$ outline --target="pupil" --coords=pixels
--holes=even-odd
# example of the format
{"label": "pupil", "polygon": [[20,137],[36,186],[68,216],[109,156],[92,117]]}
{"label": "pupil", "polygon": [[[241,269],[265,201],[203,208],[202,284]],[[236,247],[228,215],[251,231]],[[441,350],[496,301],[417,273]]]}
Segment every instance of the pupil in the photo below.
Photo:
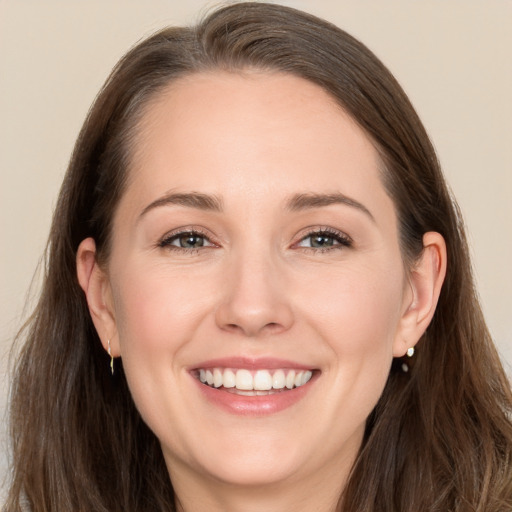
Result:
{"label": "pupil", "polygon": [[180,244],[182,247],[189,248],[194,248],[201,247],[204,245],[204,241],[202,237],[192,234],[187,234],[180,237]]}
{"label": "pupil", "polygon": [[317,235],[312,238],[312,246],[315,247],[322,247],[331,246],[333,245],[333,241],[332,237],[324,235]]}

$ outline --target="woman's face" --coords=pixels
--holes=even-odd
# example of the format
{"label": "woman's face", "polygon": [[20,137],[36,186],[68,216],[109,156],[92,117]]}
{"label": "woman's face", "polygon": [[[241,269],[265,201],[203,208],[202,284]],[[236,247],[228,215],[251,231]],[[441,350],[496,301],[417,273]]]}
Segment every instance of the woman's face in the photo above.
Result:
{"label": "woman's face", "polygon": [[158,437],[173,481],[190,478],[237,484],[313,481],[320,485],[347,473],[360,446],[366,419],[381,395],[394,355],[403,355],[402,319],[412,298],[401,259],[394,206],[380,182],[378,155],[368,138],[319,86],[286,74],[211,72],[177,80],[148,107],[137,137],[129,182],[114,218],[112,252],[108,267],[109,303],[116,326],[112,339],[113,353],[121,356],[131,392],[143,418]]}

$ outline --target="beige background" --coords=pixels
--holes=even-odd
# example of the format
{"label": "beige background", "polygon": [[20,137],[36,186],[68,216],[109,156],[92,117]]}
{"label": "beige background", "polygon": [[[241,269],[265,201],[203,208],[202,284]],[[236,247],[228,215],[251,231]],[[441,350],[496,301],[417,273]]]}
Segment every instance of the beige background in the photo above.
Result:
{"label": "beige background", "polygon": [[[390,67],[409,94],[433,139],[449,181],[466,217],[479,288],[491,330],[509,370],[512,364],[512,340],[511,313],[512,275],[510,259],[512,252],[512,30],[512,0],[297,0],[283,3],[304,9],[328,19],[360,38]],[[92,0],[85,2],[25,0],[19,2],[0,0],[0,251],[0,412],[5,409],[7,382],[5,375],[7,355],[13,336],[21,321],[26,292],[45,243],[53,206],[74,141],[90,103],[116,60],[137,40],[166,24],[192,23],[199,13],[217,3],[198,0],[153,0],[148,2]],[[0,431],[0,476],[5,473],[5,444]]]}

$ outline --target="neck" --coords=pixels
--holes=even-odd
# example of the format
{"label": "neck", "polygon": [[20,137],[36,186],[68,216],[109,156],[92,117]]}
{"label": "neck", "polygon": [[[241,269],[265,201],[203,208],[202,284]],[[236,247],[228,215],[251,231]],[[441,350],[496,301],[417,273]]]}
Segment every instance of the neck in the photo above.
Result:
{"label": "neck", "polygon": [[237,485],[198,475],[187,475],[181,471],[170,473],[176,497],[176,511],[181,512],[201,512],[205,510],[212,512],[279,512],[284,510],[292,512],[309,512],[313,509],[317,512],[337,512],[341,510],[339,503],[353,460],[349,464],[339,465],[330,472],[331,478],[325,478],[325,472],[308,475],[307,479],[293,478],[285,482],[276,482],[260,485]]}
{"label": "neck", "polygon": [[211,512],[262,512],[280,512],[284,510],[292,512],[309,512],[313,510],[320,512],[335,512],[339,510],[338,503],[342,488],[334,493],[319,488],[314,494],[308,493],[301,493],[297,487],[287,491],[283,489],[256,488],[244,489],[222,488],[217,484],[216,488],[205,493],[203,488],[201,495],[193,495],[186,493],[177,493],[176,506],[177,512],[197,512],[207,510]]}

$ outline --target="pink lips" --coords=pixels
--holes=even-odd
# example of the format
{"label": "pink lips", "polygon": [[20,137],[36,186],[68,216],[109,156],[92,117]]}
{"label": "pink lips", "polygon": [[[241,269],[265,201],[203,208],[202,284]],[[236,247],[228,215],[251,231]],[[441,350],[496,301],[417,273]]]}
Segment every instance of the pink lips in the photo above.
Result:
{"label": "pink lips", "polygon": [[199,369],[223,368],[244,369],[251,371],[262,369],[273,370],[282,369],[305,370],[315,370],[309,366],[288,360],[272,358],[259,358],[233,357],[205,361],[190,369],[190,373],[203,396],[210,403],[232,414],[251,416],[258,416],[276,413],[292,406],[298,402],[308,393],[318,376],[318,372],[315,371],[313,376],[307,384],[291,389],[282,390],[271,394],[259,396],[246,396],[230,392],[224,388],[216,388],[203,384],[198,380],[197,375]]}

